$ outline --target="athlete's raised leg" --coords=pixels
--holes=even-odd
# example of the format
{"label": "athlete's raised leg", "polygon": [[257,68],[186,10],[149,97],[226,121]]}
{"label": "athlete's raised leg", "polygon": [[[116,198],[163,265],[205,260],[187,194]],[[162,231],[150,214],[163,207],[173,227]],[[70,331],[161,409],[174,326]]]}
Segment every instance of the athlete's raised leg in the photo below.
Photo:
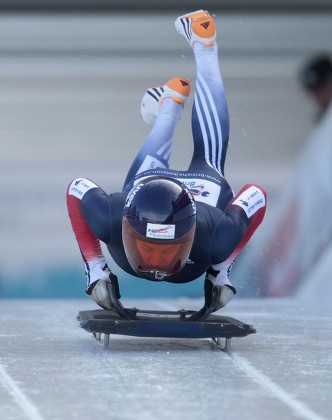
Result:
{"label": "athlete's raised leg", "polygon": [[218,57],[218,49],[216,39],[216,31],[214,19],[206,11],[200,10],[181,17],[176,20],[175,25],[178,32],[182,35],[186,37],[193,49],[196,63],[197,71],[195,94],[195,98],[192,115],[192,126],[194,145],[194,154],[190,169],[194,169],[201,168],[204,161],[222,175],[224,174],[224,164],[227,150],[229,134],[229,120],[228,111],[224,88],[219,66]]}
{"label": "athlete's raised leg", "polygon": [[216,31],[214,19],[206,11],[201,10],[179,17],[175,22],[176,30],[187,39],[193,49],[197,70],[197,75],[195,89],[195,98],[192,113],[192,128],[194,147],[193,157],[188,170],[192,172],[206,170],[220,180],[220,198],[216,207],[224,208],[233,197],[233,192],[224,177],[224,167],[228,145],[229,133],[229,117],[225,93],[218,60],[218,48],[216,40]]}
{"label": "athlete's raised leg", "polygon": [[224,166],[228,146],[229,132],[229,122],[228,109],[224,91],[224,87],[219,70],[217,46],[216,42],[213,46],[207,46],[197,42],[194,46],[194,50],[197,66],[197,74],[194,104],[192,114],[192,127],[194,146],[194,152],[191,165],[195,167],[202,164],[203,157],[209,166],[213,168],[222,175],[224,175]]}
{"label": "athlete's raised leg", "polygon": [[168,168],[175,129],[182,116],[182,110],[185,102],[190,92],[190,84],[187,79],[179,78],[174,78],[168,81],[166,85],[148,89],[143,97],[141,105],[141,113],[144,121],[150,124],[154,124],[152,129],[149,135],[144,142],[135,159],[129,171],[125,181],[123,191],[129,191],[132,187],[133,180],[135,175],[149,169],[157,168]]}

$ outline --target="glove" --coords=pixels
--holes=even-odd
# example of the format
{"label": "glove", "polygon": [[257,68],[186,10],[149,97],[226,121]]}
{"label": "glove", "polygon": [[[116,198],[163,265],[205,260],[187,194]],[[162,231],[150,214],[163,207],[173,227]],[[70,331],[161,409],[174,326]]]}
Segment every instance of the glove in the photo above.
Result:
{"label": "glove", "polygon": [[222,286],[216,285],[218,275],[220,271],[215,270],[210,267],[207,271],[206,274],[204,286],[205,296],[205,306],[211,309],[211,312],[214,312],[223,307],[231,300],[236,293],[236,289],[232,286],[228,284],[220,285]]}
{"label": "glove", "polygon": [[104,309],[112,311],[118,314],[120,318],[129,319],[135,319],[136,317],[135,312],[127,309],[123,307],[119,299],[121,298],[118,280],[117,276],[108,269],[103,270],[109,275],[109,279],[104,279],[98,280],[90,285],[86,293],[89,297],[95,301],[98,305]]}
{"label": "glove", "polygon": [[[193,321],[202,321],[208,318],[210,314],[225,306],[232,298],[236,293],[236,289],[232,286],[227,284],[219,285],[216,284],[217,280],[217,277],[220,271],[215,270],[211,267],[207,270],[206,274],[204,286],[205,296],[205,303],[203,307],[188,318],[186,320]],[[222,279],[218,279],[220,281]]]}
{"label": "glove", "polygon": [[108,268],[103,271],[108,274],[109,278],[107,279],[98,280],[91,284],[86,292],[86,294],[100,306],[104,309],[109,310],[115,310],[114,301],[120,299],[120,293],[117,276],[112,273]]}

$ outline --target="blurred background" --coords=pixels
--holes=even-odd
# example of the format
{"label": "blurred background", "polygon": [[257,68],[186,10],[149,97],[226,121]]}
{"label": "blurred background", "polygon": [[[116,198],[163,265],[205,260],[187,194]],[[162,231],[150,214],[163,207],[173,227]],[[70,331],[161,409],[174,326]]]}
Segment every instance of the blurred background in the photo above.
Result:
{"label": "blurred background", "polygon": [[[299,81],[299,72],[309,58],[321,52],[332,53],[332,8],[330,0],[222,1],[114,1],[70,0],[0,1],[0,177],[0,298],[84,297],[85,279],[80,254],[68,219],[65,201],[66,188],[71,180],[80,176],[90,178],[108,192],[120,190],[130,164],[149,130],[140,118],[139,107],[143,92],[150,86],[163,84],[173,76],[186,77],[195,82],[195,68],[192,52],[185,40],[176,33],[173,22],[179,15],[201,8],[209,10],[216,20],[221,68],[229,104],[231,134],[225,175],[236,192],[246,183],[259,183],[268,191],[269,201],[266,219],[235,266],[232,281],[240,291],[239,296],[279,296],[298,293],[301,284],[309,284],[308,278],[319,278],[321,286],[329,279],[331,252],[325,253],[332,241],[331,217],[327,211],[331,203],[329,184],[332,174],[331,131],[324,130],[325,145],[314,140],[323,121],[317,119],[318,107]],[[114,269],[119,276],[123,297],[180,296],[203,296],[202,280],[186,285],[166,285],[134,280]],[[191,104],[190,100],[176,134],[171,165],[174,169],[186,169],[192,154],[190,123]]]}

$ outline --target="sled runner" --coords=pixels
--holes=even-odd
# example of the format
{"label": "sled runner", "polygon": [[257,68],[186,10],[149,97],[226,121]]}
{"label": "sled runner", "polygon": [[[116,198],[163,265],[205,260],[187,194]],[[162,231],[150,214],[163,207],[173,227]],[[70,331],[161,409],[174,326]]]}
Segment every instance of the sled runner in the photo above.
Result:
{"label": "sled runner", "polygon": [[[111,334],[113,334],[142,337],[187,338],[210,338],[220,348],[225,351],[229,351],[232,337],[244,337],[257,331],[251,326],[231,317],[207,314],[205,317],[196,319],[197,312],[183,309],[176,311],[161,311],[141,310],[134,308],[130,309],[122,307],[122,314],[113,311],[103,310],[98,310],[80,311],[77,318],[81,327],[88,332],[93,334],[96,339],[102,343],[104,347],[108,347]],[[124,310],[127,317],[122,316]]]}

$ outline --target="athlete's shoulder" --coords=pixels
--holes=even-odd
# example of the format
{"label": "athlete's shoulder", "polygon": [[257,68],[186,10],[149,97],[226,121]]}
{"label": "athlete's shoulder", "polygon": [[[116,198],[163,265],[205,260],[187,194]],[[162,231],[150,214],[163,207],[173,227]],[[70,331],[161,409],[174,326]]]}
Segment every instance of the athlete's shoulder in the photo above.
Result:
{"label": "athlete's shoulder", "polygon": [[209,241],[215,234],[216,230],[220,229],[222,225],[223,225],[227,222],[225,213],[221,210],[217,208],[201,202],[197,202],[197,233],[205,240]]}
{"label": "athlete's shoulder", "polygon": [[202,217],[207,219],[211,221],[217,220],[222,216],[223,212],[222,210],[216,207],[210,205],[206,203],[198,201],[196,201],[196,203],[197,213],[198,217]]}
{"label": "athlete's shoulder", "polygon": [[120,212],[122,216],[122,211],[125,205],[126,200],[127,198],[127,194],[122,192],[114,192],[116,193],[111,193],[108,197],[108,201],[110,208],[111,211],[120,211]]}

